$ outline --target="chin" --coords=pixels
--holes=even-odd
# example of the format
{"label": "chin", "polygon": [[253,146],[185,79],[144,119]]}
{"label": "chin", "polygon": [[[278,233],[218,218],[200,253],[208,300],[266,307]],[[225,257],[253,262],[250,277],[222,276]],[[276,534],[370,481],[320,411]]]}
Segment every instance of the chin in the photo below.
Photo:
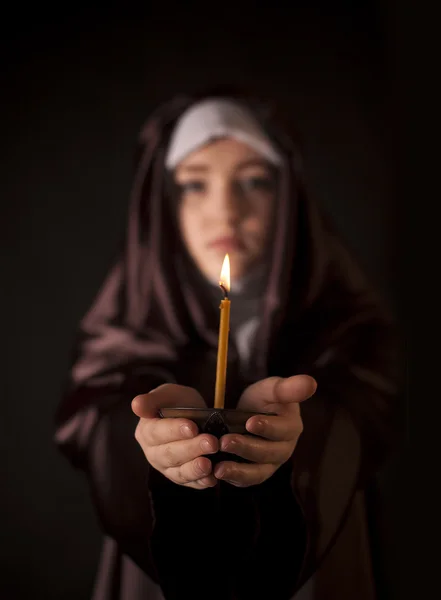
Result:
{"label": "chin", "polygon": [[240,281],[241,281],[248,271],[249,270],[242,269],[238,270],[234,270],[236,271],[231,270],[231,284],[234,288],[234,284]]}

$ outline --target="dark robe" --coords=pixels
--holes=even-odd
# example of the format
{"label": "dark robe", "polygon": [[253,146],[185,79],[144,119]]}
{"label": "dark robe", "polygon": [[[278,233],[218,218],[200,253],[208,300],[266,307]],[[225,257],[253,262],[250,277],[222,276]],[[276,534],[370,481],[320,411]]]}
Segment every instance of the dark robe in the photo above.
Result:
{"label": "dark robe", "polygon": [[196,387],[210,406],[213,402],[219,314],[210,297],[212,293],[189,259],[178,233],[170,185],[163,168],[165,148],[176,119],[194,100],[181,97],[155,112],[141,132],[138,163],[130,205],[125,248],[80,326],[68,389],[56,416],[56,443],[72,464],[85,472],[106,541],[93,600],[184,598],[267,598],[290,599],[314,573],[313,599],[366,600],[375,598],[363,491],[388,456],[396,438],[399,362],[393,322],[341,241],[306,193],[300,157],[293,143],[251,104],[269,135],[287,158],[279,180],[279,194],[268,280],[260,322],[246,373],[241,372],[234,340],[229,351],[226,406],[234,407],[246,386],[265,377],[308,373],[318,380],[318,392],[301,406],[304,429],[291,459],[263,484],[243,489],[223,484],[200,492],[173,484],[149,466],[134,436],[137,420],[130,408],[133,397],[167,381]]}

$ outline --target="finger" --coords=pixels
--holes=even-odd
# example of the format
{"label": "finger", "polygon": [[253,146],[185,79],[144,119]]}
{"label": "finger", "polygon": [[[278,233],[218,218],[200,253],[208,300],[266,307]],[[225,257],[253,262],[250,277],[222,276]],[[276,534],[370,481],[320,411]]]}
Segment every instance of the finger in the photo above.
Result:
{"label": "finger", "polygon": [[204,477],[198,480],[184,484],[183,484],[185,487],[189,487],[195,489],[204,489],[216,486],[218,484],[218,480],[212,475],[207,476],[209,477]]}
{"label": "finger", "polygon": [[183,485],[191,483],[199,482],[197,487],[208,487],[202,482],[211,483],[216,483],[216,479],[212,476],[212,463],[207,457],[198,457],[197,458],[177,467],[173,467],[166,470],[164,473],[169,479],[178,484]]}
{"label": "finger", "polygon": [[246,429],[251,433],[272,441],[286,442],[296,440],[303,431],[303,423],[300,414],[300,410],[298,404],[293,404],[293,408],[294,414],[289,417],[281,416],[271,416],[257,415],[250,418],[246,423]]}
{"label": "finger", "polygon": [[172,384],[164,384],[145,394],[139,395],[134,398],[131,405],[134,413],[141,418],[156,418],[159,408],[169,406],[174,407],[178,406],[187,407],[206,407],[205,403],[202,397],[194,388]]}
{"label": "finger", "polygon": [[265,464],[280,465],[287,461],[291,455],[294,449],[294,441],[284,442],[275,442],[249,436],[237,435],[233,435],[227,434],[220,441],[220,450],[242,457],[255,463]]}
{"label": "finger", "polygon": [[297,375],[284,379],[280,379],[275,388],[275,401],[281,403],[301,402],[313,396],[317,388],[317,383],[315,379],[308,375]]}
{"label": "finger", "polygon": [[168,418],[162,419],[157,418],[153,419],[145,420],[141,426],[143,430],[143,437],[146,444],[152,446],[161,445],[176,441],[194,438],[198,435],[198,427],[194,422],[188,419],[180,418]]}
{"label": "finger", "polygon": [[181,440],[161,445],[149,447],[147,459],[157,468],[161,470],[180,466],[199,457],[204,454],[212,454],[218,451],[219,444],[218,440],[214,436],[207,434],[203,434],[189,440]]}
{"label": "finger", "polygon": [[297,375],[289,378],[271,377],[255,383],[251,385],[245,390],[240,399],[241,410],[256,410],[256,407],[262,410],[273,410],[276,408],[270,405],[301,402],[309,398],[315,393],[317,386],[316,381],[311,377],[307,375]]}
{"label": "finger", "polygon": [[215,466],[214,475],[217,479],[228,482],[237,487],[247,487],[260,484],[267,480],[276,470],[276,466],[268,464],[247,464],[225,461]]}

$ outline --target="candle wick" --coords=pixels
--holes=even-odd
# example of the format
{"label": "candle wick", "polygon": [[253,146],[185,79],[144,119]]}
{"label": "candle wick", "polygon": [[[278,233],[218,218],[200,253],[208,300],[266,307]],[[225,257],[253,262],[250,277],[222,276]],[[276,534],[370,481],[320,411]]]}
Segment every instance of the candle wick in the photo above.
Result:
{"label": "candle wick", "polygon": [[221,283],[219,284],[221,289],[223,290],[224,294],[224,299],[228,299],[228,291],[225,286]]}

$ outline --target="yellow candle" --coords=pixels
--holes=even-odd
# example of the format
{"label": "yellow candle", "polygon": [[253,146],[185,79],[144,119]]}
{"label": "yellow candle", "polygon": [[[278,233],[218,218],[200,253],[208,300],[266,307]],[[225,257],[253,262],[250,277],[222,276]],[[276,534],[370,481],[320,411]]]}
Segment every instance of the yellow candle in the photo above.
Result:
{"label": "yellow candle", "polygon": [[230,266],[229,257],[227,253],[224,260],[221,272],[219,284],[225,295],[220,305],[220,318],[219,337],[217,361],[216,382],[214,408],[224,408],[227,363],[228,351],[228,343],[230,324],[230,306],[231,302],[228,298],[228,294],[230,290]]}

